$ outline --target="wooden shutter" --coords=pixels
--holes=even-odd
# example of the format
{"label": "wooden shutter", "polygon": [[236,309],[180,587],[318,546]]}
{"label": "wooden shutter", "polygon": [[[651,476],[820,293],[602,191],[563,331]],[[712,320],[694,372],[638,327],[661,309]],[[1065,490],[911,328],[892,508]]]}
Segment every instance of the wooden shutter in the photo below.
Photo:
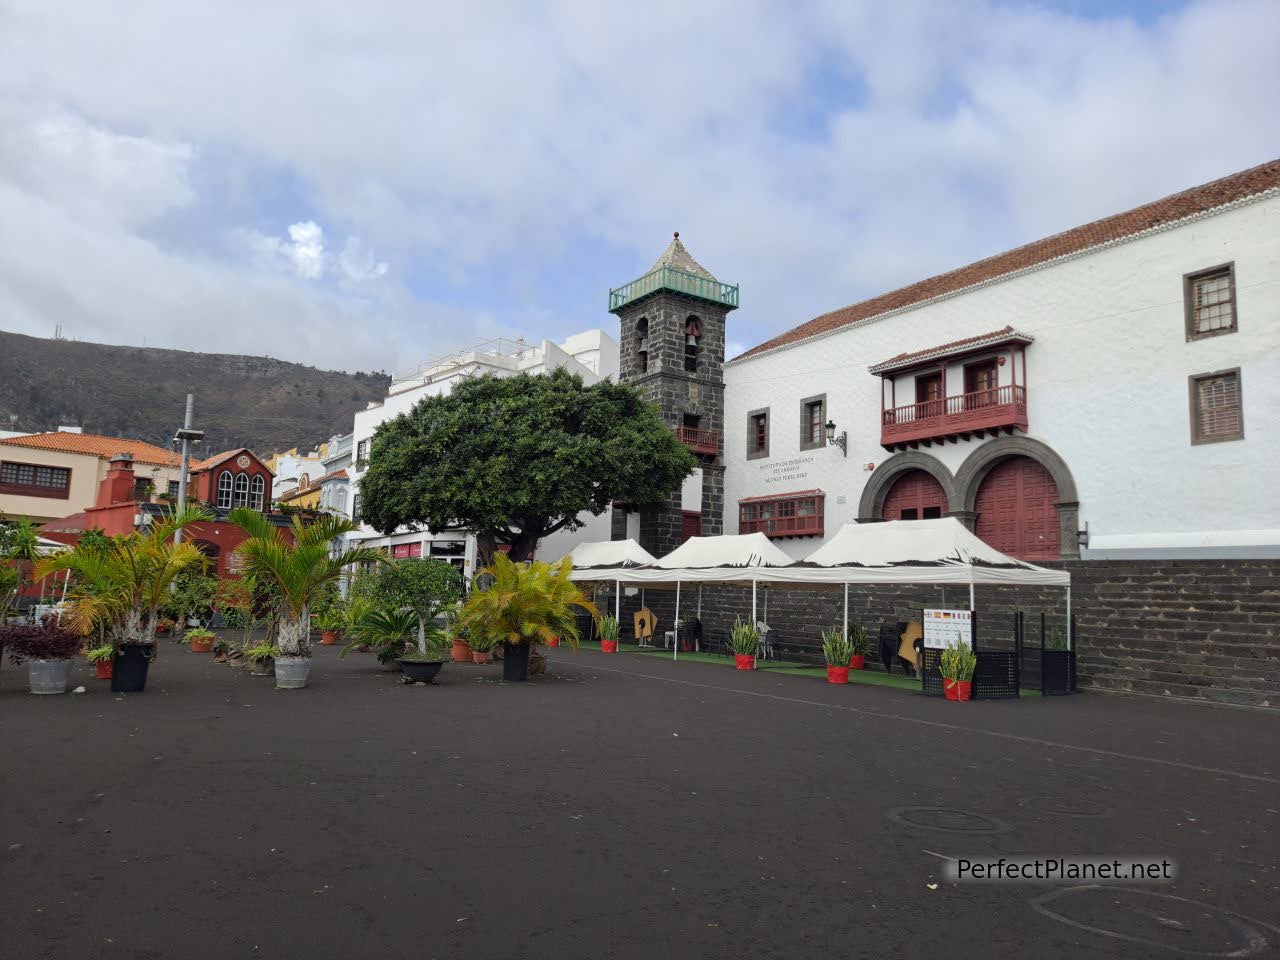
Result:
{"label": "wooden shutter", "polygon": [[1199,438],[1208,439],[1240,436],[1242,432],[1239,375],[1233,372],[1200,378],[1196,383],[1197,415],[1197,429]]}

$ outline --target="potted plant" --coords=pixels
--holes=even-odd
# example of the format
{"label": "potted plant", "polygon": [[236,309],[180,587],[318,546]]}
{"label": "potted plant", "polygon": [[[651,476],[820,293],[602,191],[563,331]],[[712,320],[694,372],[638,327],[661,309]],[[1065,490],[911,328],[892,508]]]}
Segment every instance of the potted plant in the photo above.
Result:
{"label": "potted plant", "polygon": [[600,641],[600,648],[602,653],[618,653],[619,624],[617,619],[611,615],[605,615],[600,620],[596,631]]}
{"label": "potted plant", "polygon": [[158,635],[168,635],[172,631],[176,624],[175,619],[168,617],[163,617],[156,623],[155,632]]}
{"label": "potted plant", "polygon": [[211,651],[216,635],[210,630],[203,628],[194,628],[186,631],[184,640],[189,646],[191,653],[207,653]]}
{"label": "potted plant", "polygon": [[279,651],[275,659],[276,686],[283,689],[298,689],[306,686],[310,668],[310,606],[323,590],[341,577],[345,567],[365,562],[382,563],[385,559],[381,551],[365,547],[351,548],[336,556],[330,553],[330,542],[356,530],[358,526],[345,517],[326,515],[305,526],[297,516],[291,522],[288,536],[261,513],[245,506],[230,511],[229,520],[247,533],[249,537],[236,550],[257,581],[271,587],[277,596],[274,642]]}
{"label": "potted plant", "polygon": [[870,642],[867,636],[865,625],[861,623],[855,623],[849,626],[848,636],[850,651],[848,665],[851,670],[861,670],[865,668],[865,659],[870,649]]}
{"label": "potted plant", "polygon": [[953,644],[942,651],[940,658],[940,670],[943,680],[945,698],[949,700],[966,701],[970,699],[972,678],[976,665],[977,659],[971,648],[964,644]]}
{"label": "potted plant", "polygon": [[475,664],[485,664],[491,662],[493,658],[492,651],[498,646],[499,640],[490,635],[479,634],[469,640],[469,647],[471,651],[471,661]]}
{"label": "potted plant", "polygon": [[69,607],[64,619],[73,630],[86,634],[99,630],[115,650],[111,681],[113,692],[138,692],[144,690],[149,664],[156,656],[156,636],[162,607],[169,599],[171,586],[184,569],[204,563],[204,557],[192,542],[173,543],[173,534],[193,523],[212,518],[203,508],[190,507],[180,513],[164,515],[153,520],[144,531],[116,537],[84,538],[72,549],[44,557],[37,564],[37,573],[43,577],[70,570],[73,585],[67,597]]}
{"label": "potted plant", "polygon": [[391,609],[411,611],[416,619],[416,642],[419,649],[426,649],[432,622],[444,612],[456,607],[462,596],[463,586],[461,574],[455,566],[437,558],[404,558],[384,563],[364,579],[363,586],[380,606]]}
{"label": "potted plant", "polygon": [[112,678],[113,647],[107,643],[87,648],[85,652],[86,659],[95,666],[96,679],[104,679],[108,680]]}
{"label": "potted plant", "polygon": [[756,656],[759,646],[759,637],[757,629],[752,625],[737,619],[730,633],[731,646],[734,652],[736,668],[740,670],[755,670]]}
{"label": "potted plant", "polygon": [[848,684],[851,652],[851,636],[846,636],[840,629],[832,628],[821,631],[823,650],[827,665],[827,678],[829,683],[838,684]]}
{"label": "potted plant", "polygon": [[60,694],[65,692],[69,681],[72,659],[82,650],[83,636],[51,620],[41,624],[5,624],[0,627],[0,646],[7,648],[12,664],[28,663],[30,693],[35,694]]}
{"label": "potted plant", "polygon": [[214,663],[224,663],[227,661],[232,648],[231,643],[223,639],[217,639],[213,644],[212,650]]}
{"label": "potted plant", "polygon": [[503,654],[503,679],[509,682],[527,681],[531,648],[557,635],[576,648],[579,639],[576,617],[578,610],[585,611],[598,620],[599,612],[570,578],[572,563],[567,557],[555,566],[535,561],[527,565],[513,562],[503,554],[498,554],[493,565],[482,572],[492,580],[486,589],[473,591],[464,604],[460,620],[474,645],[479,639],[482,644],[501,643]]}
{"label": "potted plant", "polygon": [[388,669],[398,669],[400,657],[404,656],[416,630],[416,620],[411,611],[380,608],[370,604],[360,620],[352,626],[349,632],[350,640],[341,653],[344,658],[348,653],[366,648],[373,650],[379,663]]}
{"label": "potted plant", "polygon": [[242,651],[250,646],[250,637],[255,626],[259,624],[257,586],[253,576],[245,574],[239,577],[225,579],[219,582],[217,589],[216,603],[226,628],[240,631],[240,647]]}
{"label": "potted plant", "polygon": [[273,676],[275,671],[275,661],[279,653],[279,648],[267,641],[244,649],[244,653],[249,665],[249,672],[251,676]]}
{"label": "potted plant", "polygon": [[342,603],[335,603],[313,617],[314,622],[321,630],[321,644],[326,645],[335,645],[340,638],[341,632],[346,624],[345,615]]}

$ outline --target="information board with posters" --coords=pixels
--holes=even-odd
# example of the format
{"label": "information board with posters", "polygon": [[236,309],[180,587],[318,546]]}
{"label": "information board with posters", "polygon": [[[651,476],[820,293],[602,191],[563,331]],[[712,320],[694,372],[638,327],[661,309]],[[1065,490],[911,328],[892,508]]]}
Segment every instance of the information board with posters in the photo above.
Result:
{"label": "information board with posters", "polygon": [[964,644],[973,650],[973,614],[971,610],[925,609],[923,613],[923,647],[929,649],[945,649],[956,644]]}

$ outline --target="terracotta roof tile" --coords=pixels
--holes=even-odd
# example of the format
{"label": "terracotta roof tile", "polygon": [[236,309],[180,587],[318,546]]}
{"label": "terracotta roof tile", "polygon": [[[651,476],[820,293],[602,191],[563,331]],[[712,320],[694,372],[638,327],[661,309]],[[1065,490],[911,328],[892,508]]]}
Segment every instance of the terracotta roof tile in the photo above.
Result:
{"label": "terracotta roof tile", "polygon": [[219,464],[232,457],[242,452],[254,456],[251,450],[247,448],[234,448],[219,453],[198,461],[193,461],[190,468],[192,472],[208,469]]}
{"label": "terracotta roof tile", "polygon": [[961,339],[926,349],[900,354],[888,360],[875,364],[868,368],[871,373],[881,373],[911,365],[918,361],[931,360],[960,353],[970,349],[1011,342],[1034,343],[1033,337],[1015,330],[1009,325],[1000,330]]}
{"label": "terracotta roof tile", "polygon": [[915,284],[824,314],[746,351],[735,359],[743,359],[765,351],[792,344],[980,283],[1189,217],[1270,190],[1280,188],[1280,158],[1110,217],[1089,223]]}
{"label": "terracotta roof tile", "polygon": [[107,461],[117,453],[130,453],[135,462],[166,466],[180,466],[180,456],[176,453],[143,441],[80,433],[55,432],[0,439],[0,444],[36,449],[92,455]]}

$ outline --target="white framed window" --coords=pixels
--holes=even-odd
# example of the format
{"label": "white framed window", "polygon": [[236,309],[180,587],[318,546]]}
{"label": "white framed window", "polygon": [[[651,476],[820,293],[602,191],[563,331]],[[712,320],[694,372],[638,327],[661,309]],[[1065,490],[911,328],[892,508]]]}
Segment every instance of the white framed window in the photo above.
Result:
{"label": "white framed window", "polygon": [[218,509],[231,509],[233,498],[233,479],[232,474],[228,471],[222,471],[219,476],[218,481],[217,498],[216,505]]}
{"label": "white framed window", "polygon": [[248,506],[249,476],[243,472],[236,475],[234,481],[234,493],[232,502],[235,507]]}
{"label": "white framed window", "polygon": [[253,477],[251,483],[251,504],[254,509],[260,511],[264,509],[265,492],[265,481],[263,476],[259,474]]}

